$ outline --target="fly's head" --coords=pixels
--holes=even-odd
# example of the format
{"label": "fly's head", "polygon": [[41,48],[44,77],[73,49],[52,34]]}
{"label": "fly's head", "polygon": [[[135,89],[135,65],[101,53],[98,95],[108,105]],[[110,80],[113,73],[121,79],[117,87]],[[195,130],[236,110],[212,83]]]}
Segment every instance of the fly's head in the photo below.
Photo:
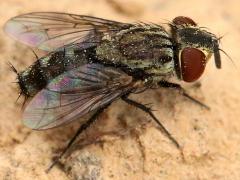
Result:
{"label": "fly's head", "polygon": [[174,57],[175,64],[175,68],[178,78],[187,82],[193,82],[200,78],[204,71],[207,63],[211,56],[214,55],[215,63],[217,68],[220,69],[221,67],[221,61],[219,45],[219,39],[213,34],[209,32],[202,28],[198,27],[196,23],[191,19],[187,17],[179,16],[174,19],[170,25],[171,27],[173,42],[175,46],[175,59]]}

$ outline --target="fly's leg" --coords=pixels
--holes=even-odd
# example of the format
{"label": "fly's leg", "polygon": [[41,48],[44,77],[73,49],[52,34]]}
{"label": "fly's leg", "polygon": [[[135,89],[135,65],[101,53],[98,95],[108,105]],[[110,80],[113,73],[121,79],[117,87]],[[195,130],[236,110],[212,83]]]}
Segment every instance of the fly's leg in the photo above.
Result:
{"label": "fly's leg", "polygon": [[64,149],[59,155],[52,163],[48,168],[46,171],[47,173],[52,169],[54,165],[56,165],[59,161],[64,155],[67,151],[73,144],[78,136],[92,124],[103,111],[107,106],[106,106],[102,108],[97,111],[92,115],[88,121],[83,124],[81,124],[81,125],[75,134],[68,143],[66,147]]}
{"label": "fly's leg", "polygon": [[184,97],[188,98],[188,99],[204,108],[208,110],[210,110],[210,107],[196,99],[192,97],[188,94],[185,91],[181,86],[181,85],[178,84],[165,81],[161,81],[157,83],[159,84],[158,85],[161,87],[168,88],[174,88],[180,91]]}
{"label": "fly's leg", "polygon": [[151,108],[148,107],[142,104],[130,99],[126,96],[122,96],[122,100],[131,105],[135,107],[140,109],[150,115],[153,120],[159,125],[161,130],[173,143],[179,150],[180,148],[180,150],[182,154],[182,149],[180,145],[177,141],[168,131],[164,126],[155,116],[152,112]]}

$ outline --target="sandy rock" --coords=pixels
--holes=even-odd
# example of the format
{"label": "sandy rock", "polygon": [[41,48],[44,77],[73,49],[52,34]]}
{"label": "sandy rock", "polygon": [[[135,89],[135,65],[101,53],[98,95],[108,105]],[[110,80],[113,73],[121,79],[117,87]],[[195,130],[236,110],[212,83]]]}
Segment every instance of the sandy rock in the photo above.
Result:
{"label": "sandy rock", "polygon": [[82,135],[64,158],[48,174],[44,172],[54,157],[61,151],[77,129],[79,125],[77,121],[67,126],[45,131],[34,131],[24,127],[21,121],[21,100],[15,103],[18,93],[17,84],[11,83],[15,77],[6,64],[9,61],[22,71],[36,59],[27,47],[12,40],[2,31],[0,31],[0,141],[0,179],[10,180],[15,179],[56,179],[60,180],[71,179],[87,179],[91,180],[106,179],[122,180],[127,179],[139,179],[150,180],[161,179],[202,180],[223,179],[236,180],[240,178],[240,83],[239,63],[240,21],[239,0],[228,1],[216,0],[209,1],[205,0],[200,1],[194,0],[179,1],[149,0],[130,1],[106,0],[73,0],[43,1],[11,0],[5,1],[1,0],[0,5],[0,28],[11,17],[24,13],[36,11],[58,11],[71,13],[92,15],[104,18],[127,22],[140,21],[164,23],[179,15],[190,16],[203,27],[208,27],[210,31],[220,36],[225,35],[221,41],[221,48],[233,58],[237,69],[226,56],[222,53],[223,67],[220,71],[215,68],[213,60],[208,64],[206,71],[200,81],[202,86],[183,84],[191,95],[211,106],[211,111],[207,111],[187,100],[176,91],[162,89],[149,91],[131,97],[141,102],[154,104],[155,114],[183,147],[184,159],[179,151],[165,135],[163,135],[155,123],[150,121],[150,117],[120,101],[116,102]]}

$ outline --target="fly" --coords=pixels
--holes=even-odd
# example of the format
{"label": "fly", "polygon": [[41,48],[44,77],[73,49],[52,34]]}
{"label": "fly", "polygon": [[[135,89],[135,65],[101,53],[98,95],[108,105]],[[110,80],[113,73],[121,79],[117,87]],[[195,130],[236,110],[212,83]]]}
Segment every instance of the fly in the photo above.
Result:
{"label": "fly", "polygon": [[[78,131],[51,167],[61,158],[77,137],[81,133],[114,101],[120,98],[127,103],[136,107],[149,114],[160,127],[163,133],[174,143],[177,148],[181,149],[181,146],[154,115],[149,107],[128,98],[129,94],[156,87],[176,88],[180,90],[184,96],[209,110],[208,106],[189,96],[181,86],[170,81],[171,76],[186,82],[193,82],[199,79],[203,73],[207,63],[212,55],[214,56],[216,67],[221,68],[219,40],[215,35],[198,26],[190,17],[177,16],[169,24],[170,31],[166,30],[163,26],[156,24],[137,23],[133,24],[119,22],[88,16],[49,12],[36,12],[18,16],[11,19],[5,24],[5,31],[16,40],[33,47],[49,52],[46,56],[42,57],[21,73],[16,71],[21,93],[32,98],[24,111],[24,124],[32,129],[43,130],[66,124],[76,119],[80,119],[81,125]],[[80,118],[90,113],[92,117],[87,121]]]}

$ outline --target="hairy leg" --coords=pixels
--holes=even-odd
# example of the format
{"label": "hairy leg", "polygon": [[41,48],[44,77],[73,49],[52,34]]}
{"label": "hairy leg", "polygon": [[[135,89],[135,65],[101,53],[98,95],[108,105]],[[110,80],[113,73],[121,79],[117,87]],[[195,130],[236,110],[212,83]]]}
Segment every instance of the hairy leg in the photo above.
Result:
{"label": "hairy leg", "polygon": [[188,99],[204,108],[208,110],[210,110],[210,107],[196,99],[187,94],[183,88],[182,89],[181,85],[178,84],[165,81],[161,81],[157,84],[161,87],[168,88],[176,89],[180,91],[184,97],[188,98]]}
{"label": "hairy leg", "polygon": [[46,171],[47,173],[52,169],[54,165],[59,162],[59,161],[64,155],[67,151],[73,144],[79,135],[85,130],[95,121],[96,121],[97,117],[102,113],[104,109],[108,107],[109,106],[106,106],[102,108],[97,111],[83,124],[81,124],[81,125],[75,134],[68,143],[67,145],[64,149],[59,155],[52,163],[47,169]]}

